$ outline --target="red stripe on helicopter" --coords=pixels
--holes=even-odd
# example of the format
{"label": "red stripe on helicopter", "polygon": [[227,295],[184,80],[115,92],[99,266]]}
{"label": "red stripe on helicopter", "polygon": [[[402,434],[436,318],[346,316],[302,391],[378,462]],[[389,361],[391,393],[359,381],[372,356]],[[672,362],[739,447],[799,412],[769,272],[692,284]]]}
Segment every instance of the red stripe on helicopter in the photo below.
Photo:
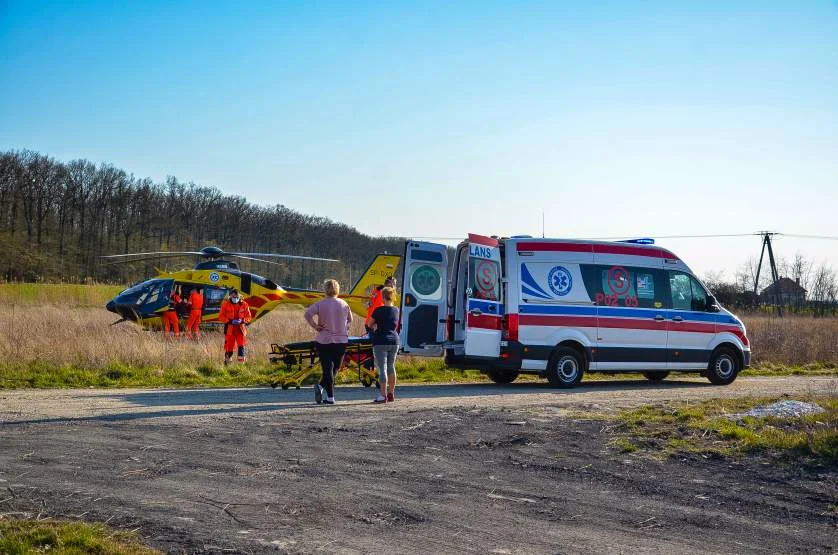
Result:
{"label": "red stripe on helicopter", "polygon": [[267,301],[259,297],[254,296],[247,299],[248,304],[252,307],[257,308],[262,307]]}
{"label": "red stripe on helicopter", "polygon": [[320,295],[312,294],[305,294],[304,296],[307,298],[311,299],[315,299],[320,297]]}
{"label": "red stripe on helicopter", "polygon": [[273,293],[267,293],[263,296],[270,300],[275,301],[279,301],[281,300],[281,296],[277,294]]}
{"label": "red stripe on helicopter", "polygon": [[[289,299],[295,299],[299,298],[299,296],[295,294],[291,293],[285,293],[285,297]],[[279,300],[278,298],[277,300]]]}

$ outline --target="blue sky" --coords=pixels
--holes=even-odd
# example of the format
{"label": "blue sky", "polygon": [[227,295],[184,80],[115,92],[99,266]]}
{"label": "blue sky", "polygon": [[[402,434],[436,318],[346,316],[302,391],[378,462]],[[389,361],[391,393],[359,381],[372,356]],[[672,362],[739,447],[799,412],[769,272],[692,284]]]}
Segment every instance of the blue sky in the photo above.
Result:
{"label": "blue sky", "polygon": [[[726,2],[66,2],[0,2],[0,149],[31,148],[64,160],[79,158],[110,162],[135,174],[162,180],[168,175],[242,195],[260,204],[279,204],[345,222],[368,234],[458,237],[468,232],[541,235],[542,211],[548,237],[649,236],[748,232],[765,229],[801,234],[838,235],[838,4],[828,1]],[[701,273],[723,269],[729,277],[745,258],[758,255],[759,239],[662,240]],[[797,251],[838,268],[838,242],[782,239],[777,251],[790,259]]]}

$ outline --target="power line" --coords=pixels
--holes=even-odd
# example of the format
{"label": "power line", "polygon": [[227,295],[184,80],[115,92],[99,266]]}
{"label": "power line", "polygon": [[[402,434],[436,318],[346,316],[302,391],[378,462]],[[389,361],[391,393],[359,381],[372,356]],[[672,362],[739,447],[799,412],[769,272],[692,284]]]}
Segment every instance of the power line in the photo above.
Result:
{"label": "power line", "polygon": [[838,240],[838,236],[827,236],[815,235],[793,234],[780,234],[786,237],[801,238],[811,239],[834,240]]}

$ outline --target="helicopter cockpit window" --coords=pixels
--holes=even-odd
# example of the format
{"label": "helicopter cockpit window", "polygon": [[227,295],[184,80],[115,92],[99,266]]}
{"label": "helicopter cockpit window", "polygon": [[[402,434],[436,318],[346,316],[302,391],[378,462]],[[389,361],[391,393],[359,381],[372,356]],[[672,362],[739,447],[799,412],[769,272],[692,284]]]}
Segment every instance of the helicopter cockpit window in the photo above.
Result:
{"label": "helicopter cockpit window", "polygon": [[138,296],[136,303],[137,305],[148,304],[154,304],[159,300],[165,287],[170,282],[167,280],[150,280],[143,283],[146,289]]}
{"label": "helicopter cockpit window", "polygon": [[119,296],[128,295],[132,295],[137,294],[146,289],[148,285],[148,281],[146,281],[135,284],[119,293]]}

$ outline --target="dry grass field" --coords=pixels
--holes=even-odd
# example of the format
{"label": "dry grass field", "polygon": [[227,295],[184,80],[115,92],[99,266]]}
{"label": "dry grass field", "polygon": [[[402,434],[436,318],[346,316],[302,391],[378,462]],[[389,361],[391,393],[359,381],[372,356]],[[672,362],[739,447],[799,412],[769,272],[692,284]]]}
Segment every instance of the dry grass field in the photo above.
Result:
{"label": "dry grass field", "polygon": [[783,318],[761,315],[750,316],[746,315],[743,318],[752,347],[752,362],[757,365],[766,364],[796,365],[819,364],[827,364],[838,365],[838,318],[815,318],[808,316],[798,316],[790,315]]}
{"label": "dry grass field", "polygon": [[[313,334],[303,319],[301,307],[287,306],[275,310],[249,328],[250,363],[223,368],[222,336],[219,332],[207,331],[199,341],[166,339],[160,332],[148,331],[129,323],[110,325],[119,318],[102,307],[119,288],[108,286],[38,285],[0,285],[0,387],[160,385],[251,385],[268,383],[276,371],[266,360],[271,344],[313,339]],[[788,317],[781,319],[761,315],[744,318],[753,347],[753,361],[758,370],[766,373],[816,371],[835,372],[838,367],[838,319],[816,319],[809,317]],[[441,361],[401,358],[402,377],[419,380],[476,378],[478,373],[442,372]],[[357,320],[352,333],[361,334],[362,324]]]}
{"label": "dry grass field", "polygon": [[[105,286],[2,284],[0,291],[0,388],[17,387],[117,386],[140,385],[156,386],[175,385],[247,386],[268,384],[279,370],[267,361],[271,343],[284,343],[313,339],[313,332],[303,319],[303,309],[292,305],[279,307],[248,328],[249,363],[223,367],[223,335],[218,331],[206,331],[198,341],[168,339],[159,331],[146,330],[127,322],[112,325],[119,317],[104,309],[104,304],[122,288]],[[403,357],[400,368],[403,378],[445,380],[440,360],[411,360]],[[477,372],[455,372],[450,379],[477,378]],[[353,325],[351,332],[356,335],[364,333],[360,317]],[[357,374],[345,372],[340,375],[345,382],[357,379]]]}

